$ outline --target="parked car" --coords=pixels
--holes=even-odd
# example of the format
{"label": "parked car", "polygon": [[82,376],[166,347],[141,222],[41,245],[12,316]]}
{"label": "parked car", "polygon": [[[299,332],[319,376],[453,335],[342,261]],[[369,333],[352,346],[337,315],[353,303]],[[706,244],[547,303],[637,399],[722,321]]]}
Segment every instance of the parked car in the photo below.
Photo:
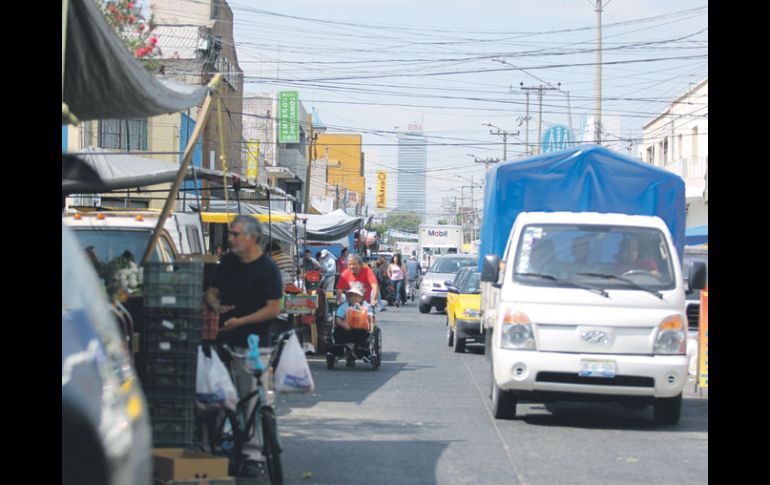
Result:
{"label": "parked car", "polygon": [[[686,350],[688,361],[688,373],[692,376],[697,375],[699,343],[700,297],[701,290],[686,288],[686,313],[688,324],[688,334]],[[706,275],[708,266],[708,249],[699,247],[686,247],[682,258],[683,270],[685,278],[692,262],[700,262],[706,264]]]}
{"label": "parked car", "polygon": [[480,279],[480,272],[473,268],[462,268],[453,282],[446,281],[447,291],[447,344],[452,347],[456,353],[464,353],[467,340],[483,343],[484,336],[481,331],[480,310],[481,302]]}
{"label": "parked car", "polygon": [[434,306],[437,311],[444,311],[447,303],[447,290],[445,285],[445,281],[453,279],[460,269],[470,267],[476,267],[478,263],[477,259],[470,255],[450,254],[439,257],[425,274],[419,284],[419,311],[422,313],[429,313]]}
{"label": "parked car", "polygon": [[[686,312],[688,323],[688,328],[690,332],[698,332],[698,327],[700,304],[700,296],[701,290],[688,288],[686,292]],[[684,256],[682,260],[683,269],[686,278],[690,263],[695,262],[703,262],[706,266],[706,273],[708,276],[708,249],[697,247],[685,247]]]}
{"label": "parked car", "polygon": [[126,342],[122,337],[104,291],[92,266],[71,230],[62,225],[62,484],[80,485],[85,484],[123,485],[151,483],[151,432],[146,402],[135,373]]}

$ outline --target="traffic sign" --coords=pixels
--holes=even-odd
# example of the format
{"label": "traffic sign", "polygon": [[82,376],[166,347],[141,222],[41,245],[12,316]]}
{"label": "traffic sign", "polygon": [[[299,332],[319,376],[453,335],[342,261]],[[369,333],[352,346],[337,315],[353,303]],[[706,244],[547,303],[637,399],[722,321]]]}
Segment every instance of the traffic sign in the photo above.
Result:
{"label": "traffic sign", "polygon": [[543,136],[541,148],[541,153],[553,152],[563,150],[572,147],[575,142],[574,136],[566,126],[558,124],[550,127]]}

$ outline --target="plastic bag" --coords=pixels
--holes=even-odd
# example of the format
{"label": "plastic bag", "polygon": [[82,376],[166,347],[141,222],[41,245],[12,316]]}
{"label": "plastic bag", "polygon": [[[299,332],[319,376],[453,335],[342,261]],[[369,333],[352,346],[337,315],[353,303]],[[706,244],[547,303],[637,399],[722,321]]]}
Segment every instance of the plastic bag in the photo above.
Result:
{"label": "plastic bag", "polygon": [[283,393],[305,393],[314,391],[314,382],[304,353],[300,345],[296,334],[292,334],[287,341],[281,353],[274,375],[274,388],[276,392]]}
{"label": "plastic bag", "polygon": [[369,330],[369,317],[367,309],[362,306],[357,306],[355,307],[348,307],[346,314],[346,322],[350,327],[352,329],[358,329]]}
{"label": "plastic bag", "polygon": [[211,357],[206,356],[201,346],[199,345],[196,380],[196,405],[202,409],[218,409],[224,406],[234,411],[238,400],[237,392],[227,369],[213,348],[210,353]]}

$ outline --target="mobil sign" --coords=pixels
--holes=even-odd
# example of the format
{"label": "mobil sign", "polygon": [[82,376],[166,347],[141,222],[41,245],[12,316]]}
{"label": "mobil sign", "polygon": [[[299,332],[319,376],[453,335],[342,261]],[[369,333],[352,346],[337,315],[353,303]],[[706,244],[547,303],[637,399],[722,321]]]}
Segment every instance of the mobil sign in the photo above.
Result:
{"label": "mobil sign", "polygon": [[420,242],[423,247],[431,246],[448,247],[454,247],[460,244],[461,238],[460,226],[436,226],[432,227],[420,227]]}

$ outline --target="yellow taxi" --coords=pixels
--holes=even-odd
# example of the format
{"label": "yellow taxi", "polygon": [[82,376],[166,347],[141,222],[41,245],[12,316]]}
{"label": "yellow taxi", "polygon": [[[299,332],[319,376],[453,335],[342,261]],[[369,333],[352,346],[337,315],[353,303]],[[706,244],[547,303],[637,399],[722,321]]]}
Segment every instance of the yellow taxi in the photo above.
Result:
{"label": "yellow taxi", "polygon": [[458,354],[465,351],[466,341],[483,342],[484,335],[481,331],[480,312],[481,301],[480,288],[480,272],[472,268],[465,268],[458,273],[454,280],[445,282],[447,289],[447,342]]}

